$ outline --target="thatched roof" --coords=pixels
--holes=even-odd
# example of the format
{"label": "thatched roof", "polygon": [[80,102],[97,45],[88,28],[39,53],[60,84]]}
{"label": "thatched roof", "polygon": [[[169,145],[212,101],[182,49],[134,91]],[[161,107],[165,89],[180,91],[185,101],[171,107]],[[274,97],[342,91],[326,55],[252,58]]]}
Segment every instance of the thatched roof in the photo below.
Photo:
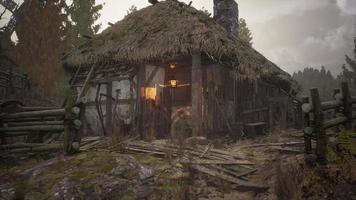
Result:
{"label": "thatched roof", "polygon": [[250,46],[234,37],[230,36],[227,31],[212,18],[205,13],[178,1],[174,0],[166,0],[134,12],[128,15],[122,20],[105,30],[100,34],[89,40],[83,45],[66,55],[64,59],[64,64],[68,66],[75,66],[83,64],[91,64],[110,60],[108,61],[123,63],[140,63],[163,60],[180,56],[189,55],[193,52],[200,52],[204,53],[217,62],[232,68],[236,70],[243,77],[253,78],[261,76],[269,76],[282,77],[288,82],[292,81],[289,75],[264,57]]}

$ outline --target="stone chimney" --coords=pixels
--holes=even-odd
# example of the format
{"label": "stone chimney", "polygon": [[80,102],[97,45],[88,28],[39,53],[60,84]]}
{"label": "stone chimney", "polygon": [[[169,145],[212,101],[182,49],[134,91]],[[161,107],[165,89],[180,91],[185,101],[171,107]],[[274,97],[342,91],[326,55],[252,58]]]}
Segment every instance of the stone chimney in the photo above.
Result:
{"label": "stone chimney", "polygon": [[221,25],[232,35],[237,36],[238,34],[238,27],[239,29],[238,21],[239,17],[238,4],[234,1],[236,0],[213,0],[214,2],[214,19]]}

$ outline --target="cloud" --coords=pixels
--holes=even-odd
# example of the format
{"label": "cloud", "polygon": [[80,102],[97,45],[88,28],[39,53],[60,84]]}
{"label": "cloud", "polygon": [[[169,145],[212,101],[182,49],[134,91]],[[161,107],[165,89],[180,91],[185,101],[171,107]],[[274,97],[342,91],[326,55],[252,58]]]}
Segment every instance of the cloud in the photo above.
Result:
{"label": "cloud", "polygon": [[343,13],[351,15],[356,15],[356,1],[354,0],[337,0],[337,4],[340,9],[341,9]]}
{"label": "cloud", "polygon": [[[295,0],[291,1],[281,0],[264,0],[263,2],[259,1],[243,0],[239,0],[239,4],[241,16],[248,19],[254,23],[263,23],[270,20],[283,16],[287,16],[292,14],[295,15],[303,15],[305,12],[313,10],[320,9],[329,5],[332,3],[331,0]],[[258,11],[258,14],[255,13]]]}
{"label": "cloud", "polygon": [[353,41],[352,37],[355,32],[355,27],[350,26],[346,25],[342,25],[336,29],[328,31],[325,35],[315,36],[310,36],[305,38],[300,44],[292,46],[288,46],[272,48],[264,52],[268,58],[277,63],[284,69],[291,73],[305,67],[314,67],[318,68],[323,65],[328,69],[334,74],[336,74],[340,71],[340,67],[344,62],[344,54],[350,54],[353,46],[352,40]]}

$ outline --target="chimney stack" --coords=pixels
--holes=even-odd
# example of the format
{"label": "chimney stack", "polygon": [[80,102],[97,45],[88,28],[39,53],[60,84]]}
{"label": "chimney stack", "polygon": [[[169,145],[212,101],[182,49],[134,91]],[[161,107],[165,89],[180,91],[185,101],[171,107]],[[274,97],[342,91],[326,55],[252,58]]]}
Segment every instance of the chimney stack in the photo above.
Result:
{"label": "chimney stack", "polygon": [[237,36],[239,27],[238,23],[239,17],[238,4],[234,1],[236,0],[213,0],[214,2],[214,19],[221,25],[232,35]]}

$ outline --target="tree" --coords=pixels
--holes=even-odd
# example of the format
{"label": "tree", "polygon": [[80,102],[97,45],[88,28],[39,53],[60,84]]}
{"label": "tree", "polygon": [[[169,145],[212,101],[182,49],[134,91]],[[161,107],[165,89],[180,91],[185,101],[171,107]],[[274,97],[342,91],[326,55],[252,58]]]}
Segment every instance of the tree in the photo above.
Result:
{"label": "tree", "polygon": [[253,40],[252,34],[250,30],[247,26],[245,19],[241,18],[239,20],[239,38],[243,41],[250,45],[254,44],[252,42],[252,38]]}
{"label": "tree", "polygon": [[354,58],[355,60],[354,60],[347,55],[345,55],[346,59],[345,60],[351,70],[355,73],[356,73],[356,37],[355,36],[354,43]]}
{"label": "tree", "polygon": [[349,85],[353,94],[356,94],[356,37],[354,40],[354,46],[355,44],[354,51],[354,59],[351,58],[347,55],[345,55],[345,60],[347,65],[344,64],[342,67],[342,71],[338,77],[339,82],[344,81],[348,82]]}
{"label": "tree", "polygon": [[323,100],[327,100],[331,98],[332,96],[333,91],[337,84],[335,78],[334,78],[329,70],[326,70],[324,66],[322,66],[320,70],[313,68],[304,68],[304,70],[293,74],[293,78],[301,85],[301,95],[306,95],[306,96],[310,94],[309,90],[312,88],[318,88],[320,92],[320,95]]}
{"label": "tree", "polygon": [[85,41],[85,37],[91,37],[96,34],[97,34],[102,24],[94,24],[99,19],[100,15],[99,11],[103,9],[103,4],[96,5],[95,0],[74,0],[70,5],[66,7],[66,11],[71,20],[67,25],[69,29],[69,33],[73,46],[77,47]]}
{"label": "tree", "polygon": [[66,42],[66,29],[64,25],[68,19],[62,12],[65,6],[65,0],[52,0],[50,1],[36,0],[25,1],[24,2],[16,16],[17,25],[15,30],[19,41],[15,47],[15,58],[20,67],[22,67],[29,75],[32,80],[37,83],[47,91],[53,91],[53,88],[57,88],[58,84],[62,84],[64,80],[64,75],[60,60],[62,54],[65,50]]}

